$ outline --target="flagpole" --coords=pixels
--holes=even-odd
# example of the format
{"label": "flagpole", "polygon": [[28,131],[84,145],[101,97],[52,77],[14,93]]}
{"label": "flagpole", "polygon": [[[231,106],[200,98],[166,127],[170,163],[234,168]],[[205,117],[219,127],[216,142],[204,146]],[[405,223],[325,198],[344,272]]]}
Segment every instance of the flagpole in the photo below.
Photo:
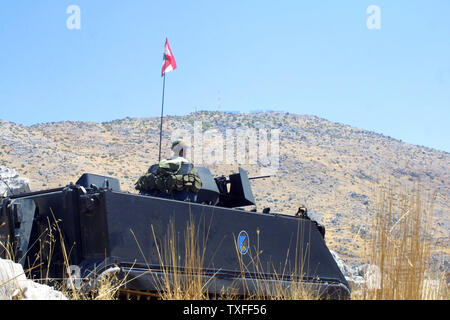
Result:
{"label": "flagpole", "polygon": [[159,155],[158,162],[162,161],[161,160],[161,156],[162,140],[162,135],[163,117],[164,101],[165,83],[166,74],[164,71],[163,82],[162,100],[161,116],[160,125],[160,132],[159,149]]}
{"label": "flagpole", "polygon": [[[164,105],[165,83],[166,76],[166,72],[169,72],[175,69],[176,69],[176,63],[169,46],[167,38],[166,37],[166,41],[164,51],[164,60],[162,72],[163,80],[162,101],[161,113],[160,130],[159,152],[158,160],[159,162],[161,161],[162,139],[163,123]],[[171,68],[169,68],[166,64],[168,61]]]}

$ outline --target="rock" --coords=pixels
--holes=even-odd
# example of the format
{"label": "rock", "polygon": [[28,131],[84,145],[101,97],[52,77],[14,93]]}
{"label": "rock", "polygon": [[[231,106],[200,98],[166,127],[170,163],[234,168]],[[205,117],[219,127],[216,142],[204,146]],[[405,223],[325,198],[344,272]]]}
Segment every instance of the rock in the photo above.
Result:
{"label": "rock", "polygon": [[330,250],[330,254],[331,253],[339,268],[348,282],[363,282],[363,278],[359,275],[359,271],[357,268],[353,268],[346,264],[338,255],[335,251]]}
{"label": "rock", "polygon": [[68,300],[61,292],[56,290],[51,287],[34,282],[26,278],[24,271],[21,265],[10,260],[0,259],[0,300]]}
{"label": "rock", "polygon": [[349,195],[352,199],[359,201],[364,205],[367,206],[369,204],[368,197],[366,195],[360,194],[354,192],[350,192]]}
{"label": "rock", "polygon": [[336,252],[330,250],[331,253],[338,266],[346,279],[352,287],[360,287],[366,286],[369,288],[379,288],[381,281],[381,274],[378,266],[369,264],[364,265],[360,266],[349,266],[340,258]]}
{"label": "rock", "polygon": [[16,170],[9,168],[5,166],[0,166],[0,197],[9,196],[26,192],[30,192],[29,180],[25,178],[19,176]]}
{"label": "rock", "polygon": [[342,213],[336,213],[330,221],[330,225],[333,226],[338,226],[342,220],[344,216],[343,215]]}
{"label": "rock", "polygon": [[318,223],[322,223],[322,216],[314,211],[310,210],[309,209],[307,214],[310,219],[317,222]]}
{"label": "rock", "polygon": [[363,267],[364,273],[364,281],[367,288],[372,289],[380,289],[381,287],[381,272],[378,266],[372,264],[368,264]]}
{"label": "rock", "polygon": [[354,236],[359,235],[364,239],[366,239],[367,234],[366,225],[362,224],[363,225],[356,225],[352,224],[350,230],[351,232]]}
{"label": "rock", "polygon": [[430,265],[431,269],[435,272],[447,272],[450,268],[450,256],[449,254],[441,253],[435,253],[431,255],[430,261]]}

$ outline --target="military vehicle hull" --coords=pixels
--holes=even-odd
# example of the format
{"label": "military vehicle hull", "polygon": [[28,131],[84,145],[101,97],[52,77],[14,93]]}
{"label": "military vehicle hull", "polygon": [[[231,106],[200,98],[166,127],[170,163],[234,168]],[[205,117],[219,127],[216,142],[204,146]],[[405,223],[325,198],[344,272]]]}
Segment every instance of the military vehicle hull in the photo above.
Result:
{"label": "military vehicle hull", "polygon": [[230,293],[243,297],[250,295],[269,296],[296,286],[305,286],[320,298],[347,299],[350,295],[349,286],[328,249],[323,236],[315,222],[307,218],[280,214],[253,212],[244,210],[121,192],[112,188],[87,187],[77,184],[62,188],[20,195],[3,199],[0,205],[0,240],[4,243],[10,242],[15,255],[15,259],[29,269],[34,277],[42,279],[44,275],[49,278],[66,279],[70,273],[89,287],[98,276],[113,269],[122,280],[122,291],[158,292],[167,288],[167,281],[189,282],[194,278],[202,279],[203,289],[211,295]]}

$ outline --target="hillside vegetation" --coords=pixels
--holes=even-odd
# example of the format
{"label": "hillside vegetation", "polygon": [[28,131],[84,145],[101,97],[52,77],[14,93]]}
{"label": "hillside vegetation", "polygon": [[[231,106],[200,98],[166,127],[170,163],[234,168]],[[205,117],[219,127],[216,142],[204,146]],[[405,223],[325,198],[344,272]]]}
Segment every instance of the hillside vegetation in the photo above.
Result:
{"label": "hillside vegetation", "polygon": [[[432,256],[435,261],[442,259],[446,264],[450,253],[449,245],[450,213],[448,200],[450,191],[450,153],[409,144],[379,134],[332,122],[314,116],[272,112],[248,114],[209,112],[197,112],[185,116],[164,118],[163,157],[171,157],[170,146],[171,133],[177,129],[191,129],[195,121],[202,121],[203,130],[216,130],[224,136],[227,129],[245,128],[280,129],[280,166],[273,178],[251,181],[258,208],[270,207],[272,212],[294,214],[300,205],[304,205],[325,225],[327,245],[349,263],[357,263],[367,256],[366,242],[371,220],[375,213],[376,196],[381,187],[390,186],[396,190],[420,190],[433,204],[433,216],[429,226],[436,249]],[[32,191],[62,186],[77,180],[80,175],[86,172],[118,177],[123,191],[134,192],[134,183],[158,158],[159,118],[127,118],[106,123],[80,122],[65,122],[49,123],[27,126],[0,120],[0,164],[16,169],[20,175],[29,179]],[[217,176],[237,171],[236,163],[205,165]],[[259,165],[241,164],[252,175],[259,175]]]}

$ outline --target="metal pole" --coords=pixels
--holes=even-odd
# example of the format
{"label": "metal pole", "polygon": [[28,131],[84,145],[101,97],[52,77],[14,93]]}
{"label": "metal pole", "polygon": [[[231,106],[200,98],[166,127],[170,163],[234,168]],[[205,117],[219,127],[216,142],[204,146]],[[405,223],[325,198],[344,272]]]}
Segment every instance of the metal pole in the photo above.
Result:
{"label": "metal pole", "polygon": [[161,116],[160,127],[160,132],[159,149],[159,155],[158,162],[162,161],[161,160],[161,155],[162,139],[162,135],[163,117],[164,101],[165,83],[166,74],[164,73],[163,79],[163,83],[162,100]]}

